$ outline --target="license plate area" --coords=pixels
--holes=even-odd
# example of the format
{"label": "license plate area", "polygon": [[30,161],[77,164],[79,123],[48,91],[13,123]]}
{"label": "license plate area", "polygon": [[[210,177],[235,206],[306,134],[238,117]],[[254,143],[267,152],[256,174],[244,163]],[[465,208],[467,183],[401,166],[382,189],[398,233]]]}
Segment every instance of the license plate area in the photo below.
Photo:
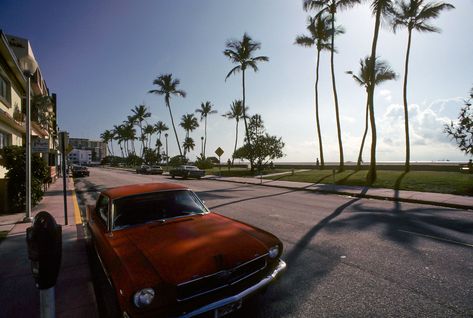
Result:
{"label": "license plate area", "polygon": [[214,318],[218,318],[223,317],[241,308],[242,306],[242,299],[241,299],[237,301],[226,305],[219,308],[215,309],[214,314]]}

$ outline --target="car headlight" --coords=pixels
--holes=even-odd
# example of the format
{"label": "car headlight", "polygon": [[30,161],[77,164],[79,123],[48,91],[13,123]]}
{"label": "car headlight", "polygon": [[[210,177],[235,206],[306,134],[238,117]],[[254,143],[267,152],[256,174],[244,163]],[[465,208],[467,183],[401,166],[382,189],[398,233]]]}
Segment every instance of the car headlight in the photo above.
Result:
{"label": "car headlight", "polygon": [[279,254],[279,246],[275,246],[269,249],[269,253],[268,254],[270,258],[276,258]]}
{"label": "car headlight", "polygon": [[151,304],[155,296],[155,291],[151,288],[144,288],[135,293],[133,298],[135,306],[138,308],[142,308]]}

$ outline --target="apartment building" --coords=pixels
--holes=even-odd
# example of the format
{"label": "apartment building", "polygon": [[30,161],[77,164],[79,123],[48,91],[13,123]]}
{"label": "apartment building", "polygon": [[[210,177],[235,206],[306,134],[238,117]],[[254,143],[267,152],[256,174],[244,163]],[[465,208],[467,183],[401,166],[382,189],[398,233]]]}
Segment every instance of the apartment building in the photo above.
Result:
{"label": "apartment building", "polygon": [[101,141],[95,141],[83,138],[69,138],[69,143],[74,149],[87,150],[91,150],[91,162],[100,162],[103,158],[107,156],[107,145]]}
{"label": "apartment building", "polygon": [[[24,146],[26,136],[25,121],[25,116],[27,85],[27,79],[21,70],[19,62],[21,58],[28,55],[34,59],[34,54],[30,42],[26,39],[6,34],[0,29],[0,149],[11,145]],[[57,149],[55,112],[56,114],[56,96],[50,93],[39,66],[31,79],[31,93],[30,97],[32,101],[31,114],[31,126],[32,142],[39,138],[47,141],[49,145],[49,151],[36,154],[43,158],[49,164],[52,179],[56,177]],[[7,170],[1,164],[0,157],[0,213],[7,208],[6,204],[8,192],[5,177]],[[40,104],[41,100],[49,102]]]}

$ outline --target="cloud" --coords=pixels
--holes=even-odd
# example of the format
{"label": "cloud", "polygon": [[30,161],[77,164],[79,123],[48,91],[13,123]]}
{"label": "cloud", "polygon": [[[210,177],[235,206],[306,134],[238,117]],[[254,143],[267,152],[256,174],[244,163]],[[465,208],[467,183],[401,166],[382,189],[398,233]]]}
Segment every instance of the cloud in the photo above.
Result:
{"label": "cloud", "polygon": [[383,90],[380,90],[378,94],[379,94],[379,96],[383,97],[386,101],[391,102],[392,100],[392,92],[390,90],[386,89],[381,89]]}
{"label": "cloud", "polygon": [[[409,127],[411,150],[413,160],[423,160],[429,156],[434,160],[438,157],[451,155],[455,148],[449,138],[443,131],[444,125],[455,119],[462,105],[462,98],[451,98],[453,99],[436,100],[427,105],[421,105],[413,104],[409,105]],[[377,121],[377,130],[379,134],[379,152],[395,160],[402,160],[404,153],[405,138],[404,115],[403,105],[397,104],[391,104]]]}

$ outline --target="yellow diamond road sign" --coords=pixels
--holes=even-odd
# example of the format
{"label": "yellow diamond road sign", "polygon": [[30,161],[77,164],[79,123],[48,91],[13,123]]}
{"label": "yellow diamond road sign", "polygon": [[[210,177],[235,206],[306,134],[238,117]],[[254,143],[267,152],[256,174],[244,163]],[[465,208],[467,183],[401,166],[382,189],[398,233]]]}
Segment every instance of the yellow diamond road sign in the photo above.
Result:
{"label": "yellow diamond road sign", "polygon": [[216,153],[218,157],[221,157],[222,156],[224,152],[222,148],[220,147],[218,147],[215,151],[215,155]]}

